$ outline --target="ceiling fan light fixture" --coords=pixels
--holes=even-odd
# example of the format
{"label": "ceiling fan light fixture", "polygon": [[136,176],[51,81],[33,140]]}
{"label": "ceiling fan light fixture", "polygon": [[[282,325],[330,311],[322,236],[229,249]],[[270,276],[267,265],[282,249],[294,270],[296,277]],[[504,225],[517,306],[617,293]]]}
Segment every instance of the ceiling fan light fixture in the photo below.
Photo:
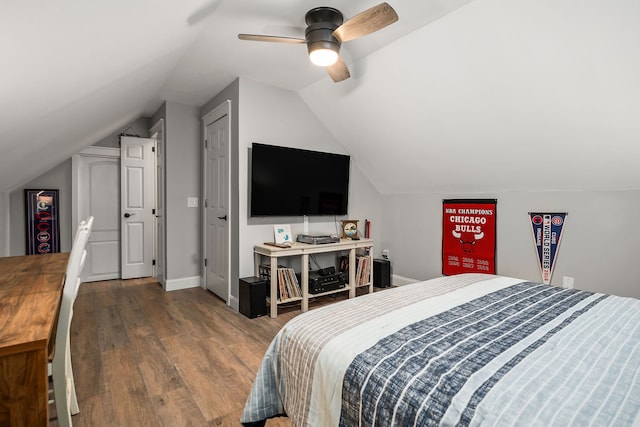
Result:
{"label": "ceiling fan light fixture", "polygon": [[315,65],[327,67],[337,63],[341,42],[333,36],[333,32],[343,23],[343,16],[341,12],[336,9],[328,7],[319,7],[311,10],[305,15],[305,21],[308,25],[305,31],[305,38],[307,44],[310,61]]}
{"label": "ceiling fan light fixture", "polygon": [[304,38],[249,34],[238,34],[238,39],[245,40],[262,41],[284,43],[306,44],[310,61],[315,65],[324,67],[333,81],[337,83],[350,78],[349,70],[343,58],[339,55],[341,44],[346,41],[354,40],[382,29],[398,20],[397,12],[387,3],[383,2],[364,11],[354,16],[345,22],[343,14],[337,9],[325,6],[313,8],[306,13],[305,20],[307,25]]}
{"label": "ceiling fan light fixture", "polygon": [[328,48],[318,48],[309,52],[309,56],[310,60],[314,65],[321,66],[329,66],[335,64],[338,58],[338,54],[335,50]]}

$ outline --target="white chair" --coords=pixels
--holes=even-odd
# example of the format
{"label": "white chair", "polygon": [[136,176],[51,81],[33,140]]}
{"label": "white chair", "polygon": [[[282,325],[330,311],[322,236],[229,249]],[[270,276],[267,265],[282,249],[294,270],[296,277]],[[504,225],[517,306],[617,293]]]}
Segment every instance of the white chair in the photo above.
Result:
{"label": "white chair", "polygon": [[82,221],[77,230],[67,266],[62,299],[59,313],[53,359],[48,366],[53,380],[54,398],[59,426],[68,427],[72,426],[71,417],[79,412],[73,375],[70,352],[70,328],[73,315],[73,305],[77,296],[81,280],[80,275],[86,259],[86,246],[93,223],[93,217],[89,217],[86,221]]}

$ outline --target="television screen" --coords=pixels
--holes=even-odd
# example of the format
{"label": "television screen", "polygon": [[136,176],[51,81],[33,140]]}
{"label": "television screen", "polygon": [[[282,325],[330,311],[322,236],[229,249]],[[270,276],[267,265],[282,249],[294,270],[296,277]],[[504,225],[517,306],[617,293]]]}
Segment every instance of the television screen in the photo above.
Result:
{"label": "television screen", "polygon": [[250,187],[250,213],[252,217],[264,216],[347,215],[350,156],[293,148],[254,143],[252,145]]}

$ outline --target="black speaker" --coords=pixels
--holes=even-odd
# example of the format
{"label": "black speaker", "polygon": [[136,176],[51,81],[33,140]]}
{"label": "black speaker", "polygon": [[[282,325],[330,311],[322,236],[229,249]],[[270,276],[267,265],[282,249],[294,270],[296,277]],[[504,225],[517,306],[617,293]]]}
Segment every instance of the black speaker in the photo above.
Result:
{"label": "black speaker", "polygon": [[391,286],[391,267],[389,259],[373,259],[373,286],[382,288]]}
{"label": "black speaker", "polygon": [[239,279],[239,312],[250,318],[254,318],[268,314],[267,313],[266,303],[267,287],[268,281],[257,277],[248,277]]}

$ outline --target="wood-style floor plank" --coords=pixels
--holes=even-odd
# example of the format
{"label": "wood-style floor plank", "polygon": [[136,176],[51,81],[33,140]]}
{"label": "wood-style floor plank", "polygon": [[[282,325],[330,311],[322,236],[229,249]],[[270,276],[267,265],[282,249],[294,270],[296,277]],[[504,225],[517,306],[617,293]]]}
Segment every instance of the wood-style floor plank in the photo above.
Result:
{"label": "wood-style floor plank", "polygon": [[[80,409],[80,413],[72,418],[74,426],[239,426],[240,415],[261,359],[272,338],[287,320],[299,313],[299,309],[284,309],[278,320],[265,317],[249,319],[229,308],[221,299],[201,288],[166,292],[152,279],[115,280],[82,284],[74,308],[71,334],[72,360]],[[291,426],[287,418],[269,420],[268,426]],[[50,426],[58,426],[55,419]]]}
{"label": "wood-style floor plank", "polygon": [[[277,320],[266,316],[250,319],[232,310],[220,298],[201,288],[165,292],[153,278],[128,280],[114,280],[82,284],[75,304],[71,330],[72,361],[80,412],[71,418],[75,427],[128,426],[237,426],[249,391],[264,354],[274,336],[287,321],[300,313],[299,305],[280,306]],[[345,294],[332,297],[322,297],[310,303],[310,308],[347,298]],[[267,422],[267,427],[291,427],[288,418],[276,418]],[[50,426],[58,427],[55,419]]]}

